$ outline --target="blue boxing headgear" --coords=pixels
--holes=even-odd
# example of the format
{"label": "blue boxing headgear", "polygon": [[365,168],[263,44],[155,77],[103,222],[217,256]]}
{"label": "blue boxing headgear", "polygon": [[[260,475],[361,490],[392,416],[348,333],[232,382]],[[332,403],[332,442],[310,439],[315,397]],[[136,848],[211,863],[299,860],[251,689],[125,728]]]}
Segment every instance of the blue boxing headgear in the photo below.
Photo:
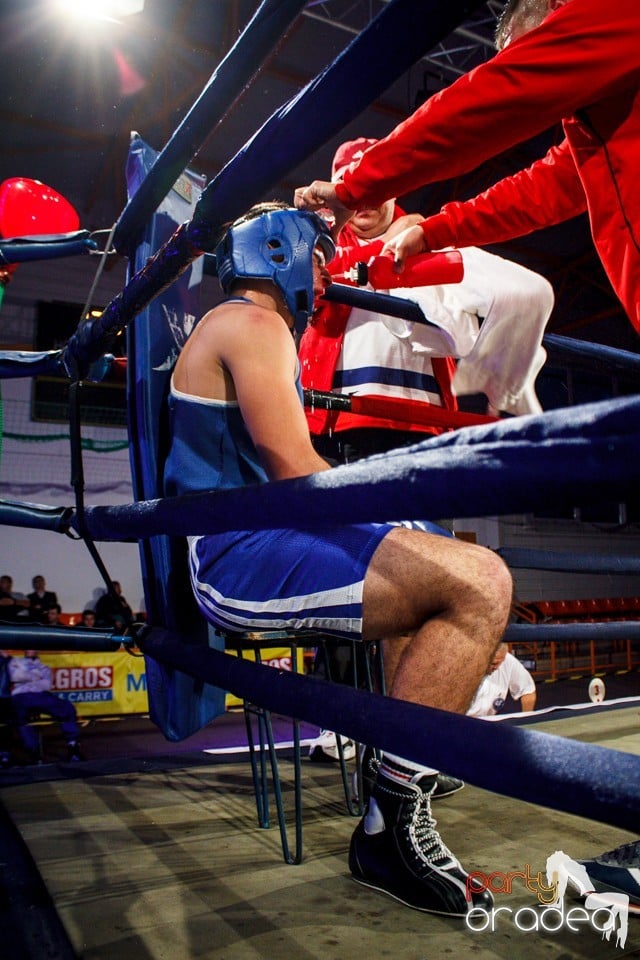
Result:
{"label": "blue boxing headgear", "polygon": [[313,308],[313,250],[319,245],[328,263],[335,254],[335,245],[328,226],[316,213],[291,209],[275,209],[251,219],[241,219],[232,225],[216,248],[215,253],[218,278],[224,291],[228,293],[235,279],[269,279],[279,288],[298,329],[304,328]]}

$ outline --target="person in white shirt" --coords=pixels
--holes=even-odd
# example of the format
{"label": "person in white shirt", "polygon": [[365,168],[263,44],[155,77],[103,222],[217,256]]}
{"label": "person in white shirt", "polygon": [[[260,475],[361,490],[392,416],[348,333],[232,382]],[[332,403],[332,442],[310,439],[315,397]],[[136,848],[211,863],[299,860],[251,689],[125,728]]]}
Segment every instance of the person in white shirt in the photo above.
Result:
{"label": "person in white shirt", "polygon": [[534,710],[537,696],[534,679],[525,667],[509,652],[506,644],[501,642],[496,652],[466,714],[475,717],[492,716],[500,712],[509,694],[515,700],[519,700],[523,712]]}

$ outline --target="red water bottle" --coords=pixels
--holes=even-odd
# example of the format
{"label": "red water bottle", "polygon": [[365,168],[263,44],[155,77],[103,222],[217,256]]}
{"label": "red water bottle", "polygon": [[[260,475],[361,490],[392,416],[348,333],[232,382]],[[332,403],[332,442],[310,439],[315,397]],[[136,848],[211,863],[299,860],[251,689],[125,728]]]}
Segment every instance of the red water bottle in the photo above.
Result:
{"label": "red water bottle", "polygon": [[367,262],[358,262],[351,272],[351,279],[359,286],[370,284],[375,290],[402,287],[412,287],[459,282],[463,279],[464,271],[461,253],[457,250],[431,253],[409,257],[405,260],[404,269],[400,274],[394,271],[394,261],[392,256],[374,256]]}

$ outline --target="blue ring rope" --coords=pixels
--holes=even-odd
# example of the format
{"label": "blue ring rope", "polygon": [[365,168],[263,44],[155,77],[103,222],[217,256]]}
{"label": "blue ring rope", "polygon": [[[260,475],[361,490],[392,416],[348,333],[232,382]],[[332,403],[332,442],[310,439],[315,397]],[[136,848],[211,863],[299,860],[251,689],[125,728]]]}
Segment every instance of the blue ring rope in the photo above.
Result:
{"label": "blue ring rope", "polygon": [[552,570],[573,573],[635,574],[640,573],[640,557],[611,555],[564,553],[523,548],[503,547],[496,551],[511,569],[521,569]]}
{"label": "blue ring rope", "polygon": [[504,638],[507,643],[527,643],[536,642],[543,643],[555,641],[589,641],[604,642],[612,640],[640,640],[640,621],[634,620],[612,621],[539,623],[531,624],[510,624],[507,628]]}
{"label": "blue ring rope", "polygon": [[479,720],[335,684],[328,689],[326,681],[265,666],[207,648],[199,648],[164,630],[152,629],[138,641],[145,654],[166,665],[172,666],[258,705],[335,731],[423,764],[439,768],[476,786],[514,798],[636,831],[640,816],[640,757],[523,728]]}
{"label": "blue ring rope", "polygon": [[45,240],[20,242],[13,240],[9,242],[0,243],[0,264],[17,264],[34,261],[54,259],[75,256],[82,254],[87,254],[97,250],[97,243],[88,237],[73,240],[46,242]]}
{"label": "blue ring rope", "polygon": [[[335,282],[325,291],[323,298],[328,301],[340,303],[427,325],[437,325],[424,315],[417,303],[407,299],[351,286],[344,283]],[[552,352],[559,355],[574,357],[598,364],[606,365],[608,369],[615,369],[630,374],[640,374],[640,356],[630,351],[582,341],[554,334],[546,334],[541,342]],[[206,254],[205,263],[212,258]],[[211,268],[208,272],[205,267],[205,272],[215,273]]]}
{"label": "blue ring rope", "polygon": [[356,523],[414,516],[432,520],[445,516],[470,517],[522,513],[547,505],[552,477],[554,504],[567,507],[599,503],[605,498],[632,500],[640,483],[640,397],[600,402],[534,416],[503,420],[484,426],[465,428],[404,448],[307,477],[230,490],[198,493],[125,505],[86,507],[85,524],[94,540],[119,540],[157,535],[186,536],[236,529],[241,516],[243,529],[322,526],[328,523]]}
{"label": "blue ring rope", "polygon": [[543,344],[551,351],[591,361],[596,361],[607,365],[608,369],[618,369],[640,373],[640,355],[620,349],[573,339],[554,334],[546,334],[543,338]]}

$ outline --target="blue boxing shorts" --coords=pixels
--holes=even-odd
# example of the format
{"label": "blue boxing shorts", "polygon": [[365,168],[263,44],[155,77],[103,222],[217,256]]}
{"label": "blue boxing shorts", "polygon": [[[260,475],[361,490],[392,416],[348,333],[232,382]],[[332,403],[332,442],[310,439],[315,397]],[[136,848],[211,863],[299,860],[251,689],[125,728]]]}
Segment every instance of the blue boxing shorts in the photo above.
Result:
{"label": "blue boxing shorts", "polygon": [[[199,608],[209,622],[227,631],[268,630],[306,628],[348,638],[360,637],[362,629],[362,599],[365,574],[377,546],[397,523],[367,524],[331,526],[310,530],[279,529],[254,531],[235,531],[189,538],[189,561],[191,581]],[[429,522],[404,522],[400,525],[446,535],[446,531]]]}

